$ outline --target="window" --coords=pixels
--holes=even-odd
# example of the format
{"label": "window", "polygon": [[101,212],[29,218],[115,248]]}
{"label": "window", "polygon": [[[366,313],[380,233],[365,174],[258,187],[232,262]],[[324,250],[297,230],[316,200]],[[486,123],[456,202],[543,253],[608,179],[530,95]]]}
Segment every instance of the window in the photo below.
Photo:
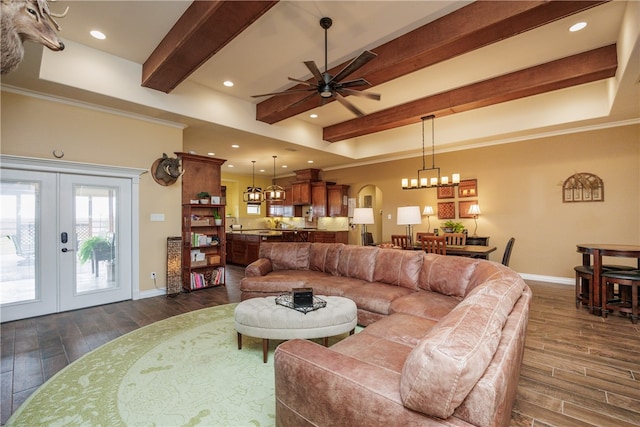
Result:
{"label": "window", "polygon": [[257,204],[247,204],[247,214],[250,215],[260,215],[261,211],[260,210],[261,205]]}

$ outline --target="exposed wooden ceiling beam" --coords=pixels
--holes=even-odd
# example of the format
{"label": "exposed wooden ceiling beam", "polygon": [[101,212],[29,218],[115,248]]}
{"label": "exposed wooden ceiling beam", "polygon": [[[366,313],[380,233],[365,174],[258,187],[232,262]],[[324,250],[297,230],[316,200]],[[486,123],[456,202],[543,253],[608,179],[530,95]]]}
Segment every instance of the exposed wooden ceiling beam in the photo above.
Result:
{"label": "exposed wooden ceiling beam", "polygon": [[[378,55],[376,59],[363,66],[354,77],[367,79],[373,86],[389,81],[409,73],[507,38],[598,5],[607,2],[608,1],[477,1],[372,50]],[[257,120],[272,124],[314,108],[320,105],[320,97],[309,100],[294,107],[288,107],[308,94],[293,94],[273,97],[257,104],[256,115]],[[328,71],[332,76],[345,66],[346,62]]]}
{"label": "exposed wooden ceiling beam", "polygon": [[522,70],[417,100],[324,128],[323,139],[331,142],[335,142],[419,122],[423,116],[431,114],[440,117],[538,94],[599,80],[614,76],[617,68],[617,59],[616,44],[604,47]]}
{"label": "exposed wooden ceiling beam", "polygon": [[194,1],[179,19],[143,65],[142,76],[142,86],[168,93],[205,62],[279,1]]}

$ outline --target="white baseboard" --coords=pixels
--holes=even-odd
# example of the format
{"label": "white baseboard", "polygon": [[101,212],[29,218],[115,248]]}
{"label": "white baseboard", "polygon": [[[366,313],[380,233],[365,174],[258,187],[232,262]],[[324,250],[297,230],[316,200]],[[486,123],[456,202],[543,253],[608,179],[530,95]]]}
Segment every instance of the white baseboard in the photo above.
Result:
{"label": "white baseboard", "polygon": [[569,278],[553,276],[539,275],[534,274],[518,273],[523,279],[528,280],[544,282],[561,284],[566,285],[571,285],[571,286],[575,285],[575,278]]}
{"label": "white baseboard", "polygon": [[137,296],[138,297],[134,296],[134,300],[147,298],[159,296],[166,295],[166,289],[152,289],[154,290],[150,290],[139,292]]}

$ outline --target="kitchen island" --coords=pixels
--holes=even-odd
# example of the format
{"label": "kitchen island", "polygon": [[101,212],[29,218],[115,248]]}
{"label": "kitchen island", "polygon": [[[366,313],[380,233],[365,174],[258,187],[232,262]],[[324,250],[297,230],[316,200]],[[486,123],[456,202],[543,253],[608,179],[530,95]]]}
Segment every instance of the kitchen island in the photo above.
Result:
{"label": "kitchen island", "polygon": [[348,231],[344,230],[331,230],[312,228],[293,228],[289,229],[255,229],[235,230],[227,232],[226,237],[226,262],[245,266],[258,259],[259,249],[261,242],[276,242],[280,241],[295,242],[306,242],[343,243],[348,244]]}

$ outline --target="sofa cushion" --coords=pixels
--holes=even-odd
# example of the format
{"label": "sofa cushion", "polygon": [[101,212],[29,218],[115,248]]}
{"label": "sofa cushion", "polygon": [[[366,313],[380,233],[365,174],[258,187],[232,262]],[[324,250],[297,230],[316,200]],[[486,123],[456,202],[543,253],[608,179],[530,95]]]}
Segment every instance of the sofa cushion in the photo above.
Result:
{"label": "sofa cushion", "polygon": [[437,322],[432,320],[402,313],[395,313],[367,326],[360,334],[371,334],[386,340],[409,346],[414,347],[419,343],[424,336]]}
{"label": "sofa cushion", "polygon": [[373,281],[376,281],[403,287],[413,290],[418,290],[418,279],[422,264],[422,251],[413,251],[390,249],[379,249],[376,257]]}
{"label": "sofa cushion", "polygon": [[447,256],[429,253],[425,253],[419,279],[418,286],[422,289],[461,298],[465,297],[469,291],[470,280],[474,272],[479,260],[471,258]]}
{"label": "sofa cushion", "polygon": [[338,275],[338,264],[340,253],[345,245],[341,243],[315,243],[310,247],[309,270],[324,272],[334,276]]}
{"label": "sofa cushion", "polygon": [[411,351],[412,347],[408,345],[386,340],[383,338],[370,334],[358,333],[331,346],[332,350],[359,360],[394,372],[400,374],[402,370],[404,362]]}
{"label": "sofa cushion", "polygon": [[309,255],[311,243],[269,242],[260,243],[259,258],[267,258],[271,259],[273,271],[282,270],[293,270],[308,269],[309,265]]}
{"label": "sofa cushion", "polygon": [[415,292],[411,294],[397,298],[391,302],[390,313],[404,313],[435,321],[438,321],[446,315],[460,303],[460,298],[423,290],[419,292]]}
{"label": "sofa cushion", "polygon": [[246,291],[268,293],[282,293],[290,291],[292,288],[305,287],[306,283],[301,276],[291,276],[273,273],[266,276],[256,277],[245,277],[240,282],[240,288],[241,292]]}
{"label": "sofa cushion", "polygon": [[365,280],[370,282],[373,281],[373,274],[376,256],[379,248],[366,246],[345,245],[340,254],[338,264],[338,275]]}
{"label": "sofa cushion", "polygon": [[491,361],[499,343],[503,326],[515,303],[522,294],[525,282],[521,280],[500,280],[487,282],[473,290],[464,300],[428,332],[407,358],[401,377],[400,391],[404,406],[440,418],[448,418],[462,402],[485,371]]}
{"label": "sofa cushion", "polygon": [[390,314],[391,302],[397,298],[416,292],[406,288],[375,282],[374,282],[372,283],[367,283],[362,286],[350,288],[344,291],[343,296],[352,299],[356,304],[359,309],[381,314],[386,315]]}

